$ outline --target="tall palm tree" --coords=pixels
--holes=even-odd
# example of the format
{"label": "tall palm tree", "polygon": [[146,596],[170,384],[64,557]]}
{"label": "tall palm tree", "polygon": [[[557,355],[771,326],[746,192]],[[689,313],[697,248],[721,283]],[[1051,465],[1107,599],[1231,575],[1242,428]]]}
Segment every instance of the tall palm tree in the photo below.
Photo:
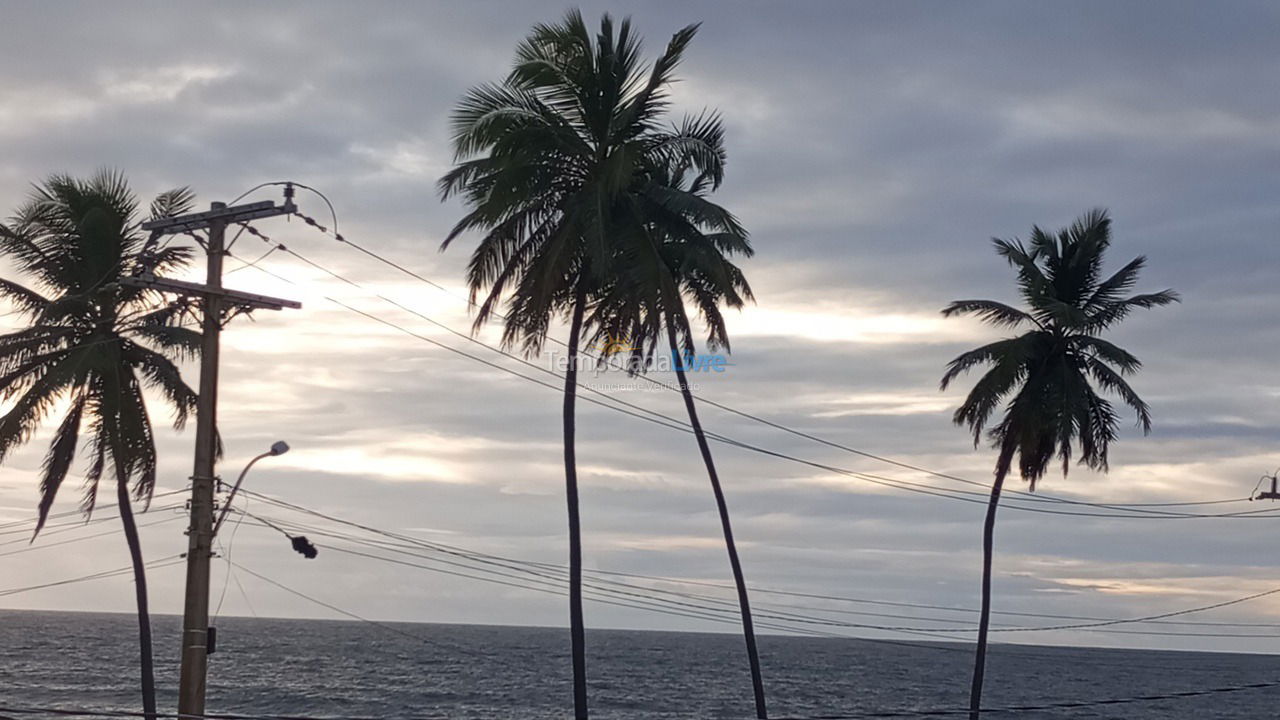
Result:
{"label": "tall palm tree", "polygon": [[594,37],[578,11],[570,11],[559,24],[538,24],[517,48],[513,70],[503,81],[474,87],[462,98],[452,117],[456,166],[438,183],[442,199],[460,195],[469,210],[446,237],[444,247],[470,229],[484,232],[470,258],[467,276],[473,302],[481,296],[474,328],[482,327],[505,304],[504,346],[520,346],[527,355],[539,352],[553,320],[568,318],[569,330],[563,413],[564,454],[569,535],[570,618],[575,718],[588,717],[582,604],[581,555],[574,420],[579,353],[586,313],[620,246],[641,240],[637,228],[618,222],[640,191],[636,178],[668,158],[691,157],[696,163],[713,161],[697,141],[661,124],[674,71],[698,27],[694,24],[678,31],[649,69],[642,63],[640,41],[627,19],[617,24],[605,14]]}
{"label": "tall palm tree", "polygon": [[1056,455],[1066,476],[1075,444],[1079,447],[1079,462],[1097,471],[1107,471],[1109,445],[1117,439],[1118,413],[1098,391],[1114,396],[1134,411],[1145,435],[1151,428],[1149,408],[1124,379],[1142,367],[1137,357],[1099,336],[1136,309],[1154,308],[1179,300],[1173,290],[1126,296],[1137,281],[1146,258],[1136,258],[1103,280],[1103,258],[1111,242],[1111,222],[1105,210],[1091,211],[1055,235],[1034,227],[1027,246],[1017,240],[993,240],[996,252],[1017,271],[1017,288],[1027,308],[1021,309],[990,300],[956,300],[943,310],[944,316],[973,315],[999,328],[1028,328],[1022,334],[971,350],[951,361],[940,383],[944,391],[955,378],[975,367],[989,366],[953,415],[954,424],[968,426],[977,447],[997,407],[1004,403],[1004,416],[986,433],[998,453],[984,527],[981,613],[970,699],[970,720],[979,718],[989,623],[994,524],[1003,484],[1016,459],[1018,470],[1033,491]]}
{"label": "tall palm tree", "polygon": [[734,537],[726,500],[686,374],[686,360],[696,351],[696,340],[686,308],[686,300],[693,305],[706,328],[708,349],[729,351],[729,342],[721,305],[739,309],[753,295],[742,271],[728,259],[733,255],[751,256],[753,252],[745,231],[731,213],[705,198],[722,182],[724,161],[723,132],[719,119],[711,114],[687,121],[683,134],[700,138],[715,161],[696,168],[685,162],[655,167],[641,182],[650,185],[630,210],[648,241],[621,247],[592,314],[593,326],[598,328],[595,340],[625,338],[625,343],[611,343],[605,351],[629,348],[628,369],[638,373],[650,365],[665,335],[689,420],[713,491],[738,597],[758,719],[767,717],[764,689],[747,588]]}
{"label": "tall palm tree", "polygon": [[[36,534],[42,529],[60,487],[69,473],[84,431],[88,463],[81,509],[88,516],[97,504],[99,482],[108,469],[114,477],[117,503],[133,566],[139,627],[141,678],[144,712],[151,719],[156,713],[151,633],[143,557],[131,502],[149,504],[156,482],[156,448],[143,388],[157,391],[173,410],[175,427],[181,428],[196,406],[197,394],[182,380],[175,360],[193,357],[199,350],[200,334],[179,324],[180,306],[161,303],[154,293],[118,284],[122,276],[180,269],[190,260],[190,249],[162,246],[138,232],[136,199],[121,175],[105,170],[86,181],[56,174],[40,185],[7,225],[0,225],[0,253],[30,280],[26,285],[0,278],[0,295],[30,322],[24,329],[0,336],[0,389],[12,408],[0,418],[0,461],[33,436],[40,424],[65,403],[65,410],[43,462]],[[180,214],[190,208],[194,196],[185,188],[158,195],[150,209],[151,218]]]}

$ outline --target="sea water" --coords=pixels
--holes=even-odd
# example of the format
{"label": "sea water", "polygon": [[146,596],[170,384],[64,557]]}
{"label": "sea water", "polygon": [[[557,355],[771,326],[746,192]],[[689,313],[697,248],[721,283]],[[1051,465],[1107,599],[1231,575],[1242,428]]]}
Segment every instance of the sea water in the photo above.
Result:
{"label": "sea water", "polygon": [[[573,717],[568,631],[552,628],[225,618],[218,621],[218,648],[209,661],[208,713],[379,718],[528,719]],[[792,718],[961,709],[966,706],[972,648],[962,644],[760,636],[759,644],[771,718]],[[589,629],[587,639],[591,715],[602,720],[677,718],[754,718],[750,679],[742,638],[735,635]],[[993,645],[990,653],[984,705],[992,708],[1131,698],[1280,680],[1280,659],[1263,655]],[[136,621],[131,615],[13,611],[0,611],[0,708],[48,708],[139,711]],[[992,714],[992,718],[1110,718],[1132,720],[1278,717],[1279,687],[1137,703]],[[175,710],[179,618],[159,615],[154,619],[158,691],[163,712]]]}

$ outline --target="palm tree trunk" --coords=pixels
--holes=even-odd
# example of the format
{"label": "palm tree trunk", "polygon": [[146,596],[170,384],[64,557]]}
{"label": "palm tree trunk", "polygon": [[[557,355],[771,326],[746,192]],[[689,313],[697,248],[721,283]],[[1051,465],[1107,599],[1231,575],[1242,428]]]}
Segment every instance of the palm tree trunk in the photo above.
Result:
{"label": "palm tree trunk", "polygon": [[984,524],[983,547],[983,562],[981,610],[971,689],[969,719],[979,720],[985,671],[985,666],[990,615],[991,584],[995,520],[1003,485],[1011,464],[1015,445],[1006,439],[1002,446],[992,487]]}
{"label": "palm tree trunk", "polygon": [[566,478],[566,497],[569,532],[569,571],[570,579],[569,598],[575,720],[588,720],[585,648],[585,629],[582,600],[582,569],[581,536],[575,446],[575,411],[578,353],[586,301],[585,286],[580,286],[575,300],[568,343],[568,367],[566,371],[563,412],[564,458]]}
{"label": "palm tree trunk", "polygon": [[747,589],[733,534],[728,508],[706,437],[697,414],[694,399],[688,384],[680,355],[673,322],[668,319],[668,334],[678,381],[690,421],[714,494],[737,592],[744,635],[752,678],[756,715],[759,720],[765,720],[767,715],[763,682]]}
{"label": "palm tree trunk", "polygon": [[130,553],[133,568],[139,629],[139,642],[143,707],[146,720],[156,720],[156,709],[154,670],[152,647],[152,636],[148,605],[148,596],[141,545],[128,491],[127,476],[124,472],[121,461],[117,459],[117,496],[121,519]]}

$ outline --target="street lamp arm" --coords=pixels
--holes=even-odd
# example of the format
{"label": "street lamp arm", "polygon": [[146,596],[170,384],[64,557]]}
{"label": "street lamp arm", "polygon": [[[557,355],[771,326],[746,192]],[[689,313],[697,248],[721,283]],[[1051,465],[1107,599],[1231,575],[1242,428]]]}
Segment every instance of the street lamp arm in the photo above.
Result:
{"label": "street lamp arm", "polygon": [[213,529],[212,536],[216,537],[230,509],[233,500],[241,486],[248,472],[256,462],[264,458],[278,453],[269,451],[258,455],[249,461],[240,474],[225,502],[218,517]]}

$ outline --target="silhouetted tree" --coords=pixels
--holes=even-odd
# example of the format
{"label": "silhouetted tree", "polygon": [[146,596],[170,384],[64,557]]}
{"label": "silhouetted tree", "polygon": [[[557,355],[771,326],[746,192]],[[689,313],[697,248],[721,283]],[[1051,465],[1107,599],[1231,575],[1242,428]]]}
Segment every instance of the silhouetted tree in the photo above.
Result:
{"label": "silhouetted tree", "polygon": [[528,354],[538,353],[553,320],[568,318],[569,330],[563,413],[564,453],[569,534],[570,612],[575,718],[588,717],[582,604],[581,549],[575,445],[575,404],[581,339],[592,332],[585,315],[608,276],[619,247],[643,237],[628,219],[651,168],[681,157],[697,164],[713,161],[697,139],[662,124],[674,71],[698,26],[688,26],[674,35],[662,54],[646,69],[629,19],[617,24],[605,14],[594,37],[577,11],[570,11],[560,23],[537,25],[517,49],[513,71],[501,82],[475,87],[464,96],[453,114],[453,143],[457,165],[438,183],[442,199],[459,195],[469,209],[444,241],[445,247],[467,230],[483,232],[469,262],[467,277],[473,301],[481,297],[474,328],[478,329],[505,304],[504,346],[519,346]]}
{"label": "silhouetted tree", "polygon": [[1145,435],[1151,428],[1149,408],[1124,379],[1141,368],[1138,358],[1099,336],[1134,310],[1162,306],[1179,300],[1173,290],[1126,296],[1136,283],[1146,258],[1138,257],[1104,280],[1102,262],[1111,242],[1111,222],[1105,210],[1093,210],[1055,235],[1034,227],[1027,246],[1020,241],[994,240],[995,249],[1017,272],[1017,286],[1026,310],[989,300],[956,300],[942,311],[945,316],[972,314],[992,325],[1005,328],[1027,328],[1025,333],[966,352],[950,362],[940,384],[943,390],[960,375],[975,367],[989,366],[952,417],[955,424],[969,427],[977,447],[992,416],[1003,403],[1003,418],[986,433],[998,454],[983,533],[982,603],[970,700],[970,720],[979,718],[989,623],[994,524],[1003,484],[1016,459],[1018,470],[1033,490],[1055,456],[1061,460],[1063,475],[1067,474],[1075,445],[1079,448],[1079,462],[1095,470],[1107,471],[1109,444],[1117,439],[1118,414],[1098,391],[1115,396],[1135,412]]}
{"label": "silhouetted tree", "polygon": [[706,328],[708,348],[729,351],[729,340],[720,305],[737,308],[753,297],[742,271],[728,259],[733,255],[749,256],[753,253],[745,231],[731,213],[706,198],[722,182],[725,155],[721,122],[712,114],[688,120],[681,133],[700,143],[702,162],[697,167],[686,161],[655,167],[641,182],[648,185],[630,211],[634,226],[643,233],[643,241],[620,246],[606,285],[602,290],[592,318],[599,338],[620,351],[617,339],[624,338],[629,351],[628,369],[640,373],[650,364],[666,336],[679,388],[713,491],[738,597],[758,719],[767,717],[764,689],[747,588],[733,533],[727,504],[686,373],[686,360],[695,354],[696,344],[685,302],[692,304]]}
{"label": "silhouetted tree", "polygon": [[[190,261],[190,249],[162,246],[138,232],[137,201],[120,174],[104,170],[87,181],[56,174],[40,185],[7,225],[0,226],[0,251],[28,280],[27,285],[0,279],[0,294],[30,323],[24,329],[0,336],[0,387],[11,408],[0,420],[0,462],[33,436],[42,421],[64,402],[66,407],[43,463],[36,533],[40,531],[76,455],[82,431],[87,435],[87,468],[81,509],[87,516],[96,506],[99,482],[109,468],[115,480],[117,502],[132,561],[138,616],[144,713],[151,719],[156,713],[152,643],[143,557],[131,501],[149,504],[156,482],[156,450],[152,427],[144,399],[143,387],[157,391],[173,409],[175,427],[181,428],[196,406],[197,394],[183,382],[174,360],[196,356],[200,346],[200,333],[179,325],[179,306],[163,303],[155,293],[117,284],[120,276],[180,269]],[[191,207],[193,196],[186,188],[166,192],[152,201],[150,217],[178,215]]]}

